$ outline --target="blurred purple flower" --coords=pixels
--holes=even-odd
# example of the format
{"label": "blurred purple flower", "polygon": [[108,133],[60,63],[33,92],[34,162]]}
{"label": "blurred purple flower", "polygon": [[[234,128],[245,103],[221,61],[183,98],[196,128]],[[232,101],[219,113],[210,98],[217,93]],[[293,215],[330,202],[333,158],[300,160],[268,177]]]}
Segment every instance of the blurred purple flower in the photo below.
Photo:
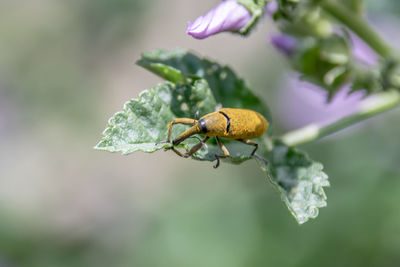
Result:
{"label": "blurred purple flower", "polygon": [[[287,83],[280,91],[279,99],[281,110],[279,111],[281,122],[289,128],[295,128],[304,126],[311,123],[316,123],[320,125],[331,123],[345,116],[349,115],[357,110],[360,100],[364,98],[366,93],[359,91],[349,94],[350,90],[350,85],[346,85],[336,93],[331,102],[327,103],[328,92],[309,82],[300,80],[298,76],[289,78]],[[355,35],[351,35],[353,56],[359,60],[367,64],[375,65],[379,57],[364,42]],[[277,47],[281,51],[283,50]]]}
{"label": "blurred purple flower", "polygon": [[192,23],[188,22],[188,27],[186,32],[190,35],[197,39],[203,39],[215,34],[225,31],[237,31],[246,26],[249,21],[251,21],[252,17],[251,13],[242,5],[237,2],[237,0],[226,0],[223,1],[205,15],[199,17]]}
{"label": "blurred purple flower", "polygon": [[278,9],[278,3],[275,1],[271,2],[268,2],[266,5],[266,13],[271,16],[273,16]]}
{"label": "blurred purple flower", "polygon": [[283,34],[272,34],[270,37],[270,41],[274,47],[285,54],[290,57],[295,49],[298,43],[297,39],[289,35]]}
{"label": "blurred purple flower", "polygon": [[[358,37],[354,34],[350,34],[350,38],[352,43],[352,52],[354,57],[359,60],[367,64],[372,65],[376,64],[379,57],[369,46]],[[296,48],[299,43],[297,39],[289,35],[280,33],[271,34],[270,41],[275,48],[279,51],[290,57]]]}
{"label": "blurred purple flower", "polygon": [[359,60],[369,65],[373,65],[377,63],[379,56],[362,40],[356,35],[354,34],[350,34],[350,36],[352,43],[352,52],[354,57]]}
{"label": "blurred purple flower", "polygon": [[291,77],[288,81],[286,86],[280,90],[280,94],[279,99],[281,110],[279,110],[280,121],[289,128],[296,128],[305,126],[311,123],[316,123],[319,125],[324,125],[335,121],[345,116],[349,115],[357,110],[359,101],[364,97],[364,92],[359,91],[349,94],[350,90],[350,86],[348,85],[344,87],[338,92],[336,93],[331,102],[327,103],[328,92],[311,83],[301,80],[297,77]]}

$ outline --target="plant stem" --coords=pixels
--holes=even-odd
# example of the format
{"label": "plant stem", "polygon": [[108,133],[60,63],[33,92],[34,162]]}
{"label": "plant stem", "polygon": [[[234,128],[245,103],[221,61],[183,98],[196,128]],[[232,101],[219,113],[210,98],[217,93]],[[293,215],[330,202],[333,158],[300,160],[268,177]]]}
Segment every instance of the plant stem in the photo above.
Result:
{"label": "plant stem", "polygon": [[319,3],[322,8],[329,14],[345,25],[350,29],[368,44],[376,53],[385,58],[390,58],[397,54],[380,36],[376,31],[369,26],[369,25],[362,17],[355,14],[345,7],[334,1],[330,0],[321,0]]}
{"label": "plant stem", "polygon": [[280,139],[288,146],[295,146],[317,140],[339,131],[351,125],[355,124],[392,108],[400,104],[400,92],[393,90],[383,93],[377,94],[361,102],[359,110],[352,114],[330,124],[324,126],[320,126],[313,124],[307,126],[284,134]]}

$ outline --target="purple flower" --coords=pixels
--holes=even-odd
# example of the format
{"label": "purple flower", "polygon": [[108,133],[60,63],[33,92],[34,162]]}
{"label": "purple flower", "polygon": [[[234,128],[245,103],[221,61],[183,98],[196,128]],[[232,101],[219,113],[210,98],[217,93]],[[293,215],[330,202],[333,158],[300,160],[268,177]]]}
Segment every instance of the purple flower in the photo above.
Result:
{"label": "purple flower", "polygon": [[226,0],[223,1],[205,15],[199,17],[192,23],[188,22],[188,27],[186,32],[190,35],[197,39],[203,39],[220,32],[227,31],[238,31],[242,28],[247,25],[248,22],[251,21],[252,17],[251,13],[242,5],[235,0]]}
{"label": "purple flower", "polygon": [[358,104],[365,96],[364,92],[359,91],[349,94],[350,90],[350,85],[345,86],[336,93],[332,100],[328,104],[327,100],[328,92],[322,89],[317,86],[305,81],[301,81],[298,77],[291,77],[286,85],[280,90],[279,101],[281,109],[279,111],[280,121],[289,128],[296,128],[305,126],[311,123],[315,123],[319,125],[324,125],[335,121],[358,110]]}
{"label": "purple flower", "polygon": [[268,15],[273,16],[277,11],[279,7],[277,2],[275,1],[273,2],[268,2],[266,5],[266,12]]}
{"label": "purple flower", "polygon": [[[279,112],[280,116],[280,121],[289,128],[296,128],[304,126],[311,123],[316,123],[320,125],[324,125],[335,121],[356,111],[359,103],[365,96],[365,92],[359,91],[350,94],[350,84],[346,85],[338,91],[330,102],[327,102],[328,92],[309,82],[300,80],[299,76],[289,77],[287,84],[281,87],[279,101],[282,108]],[[373,65],[377,63],[378,57],[368,45],[355,35],[351,34],[352,52],[354,58],[368,65]],[[271,37],[272,44],[279,50],[289,56],[293,53],[299,41],[289,35],[279,34]]]}
{"label": "purple flower", "polygon": [[356,59],[361,61],[368,65],[374,65],[378,62],[379,56],[362,40],[356,35],[354,34],[350,34],[350,36],[352,43],[352,51],[353,55]]}
{"label": "purple flower", "polygon": [[[290,77],[288,84],[280,92],[280,107],[284,108],[280,110],[281,120],[288,128],[297,128],[312,123],[316,123],[320,125],[328,124],[352,113],[357,110],[359,101],[365,97],[365,92],[359,91],[349,94],[350,90],[350,85],[345,86],[336,93],[331,102],[327,103],[327,99],[328,93],[317,86],[305,81],[301,81],[298,77]],[[352,51],[353,55],[356,59],[371,65],[376,63],[378,58],[376,54],[361,40],[356,35],[351,35],[352,45],[353,43]]]}
{"label": "purple flower", "polygon": [[289,35],[283,34],[275,34],[270,36],[270,40],[274,47],[288,56],[291,56],[296,47],[298,43],[297,39]]}

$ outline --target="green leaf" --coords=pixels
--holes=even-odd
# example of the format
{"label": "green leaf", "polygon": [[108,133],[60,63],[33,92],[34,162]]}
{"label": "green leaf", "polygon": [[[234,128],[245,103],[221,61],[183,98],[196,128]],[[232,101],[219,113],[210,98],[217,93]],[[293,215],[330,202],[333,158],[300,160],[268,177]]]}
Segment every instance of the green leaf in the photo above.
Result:
{"label": "green leaf", "polygon": [[353,76],[351,87],[351,92],[353,92],[361,90],[365,90],[366,94],[370,94],[376,92],[382,91],[383,89],[382,84],[383,80],[380,76],[379,69],[375,67],[363,68],[358,68],[354,67],[352,76]]}
{"label": "green leaf", "polygon": [[384,90],[388,90],[393,89],[400,90],[400,63],[393,59],[389,59],[382,62],[380,68],[381,68],[380,73],[381,71],[381,83]]}
{"label": "green leaf", "polygon": [[329,92],[328,97],[330,101],[335,93],[349,81],[350,77],[350,68],[352,57],[351,59],[350,49],[344,38],[336,34],[326,38],[319,39],[317,38],[303,38],[295,52],[293,59],[294,68],[302,74],[302,79],[309,81],[325,89]]}
{"label": "green leaf", "polygon": [[172,68],[166,68],[164,64],[156,63],[149,63],[149,67],[151,68],[153,73],[157,74],[157,75],[162,77],[169,81],[176,83],[185,81],[185,78],[179,70]]}
{"label": "green leaf", "polygon": [[264,171],[269,179],[281,194],[282,200],[286,205],[299,224],[305,223],[311,218],[316,218],[318,215],[318,208],[327,206],[326,197],[323,187],[329,186],[328,176],[322,170],[324,166],[320,163],[310,160],[306,154],[283,144],[275,142],[274,146],[265,156],[268,160],[267,164],[262,160],[257,160],[260,166]]}
{"label": "green leaf", "polygon": [[221,107],[244,108],[254,110],[265,116],[268,120],[271,127],[271,117],[267,109],[259,98],[252,93],[247,83],[238,77],[229,67],[220,65],[207,59],[203,59],[192,53],[176,49],[171,51],[161,50],[155,50],[151,52],[142,54],[142,58],[136,63],[165,79],[175,83],[183,80],[188,81],[201,78],[207,81],[217,102],[223,106]]}
{"label": "green leaf", "polygon": [[[103,137],[99,143],[95,146],[95,149],[128,154],[138,151],[150,153],[165,148],[170,148],[173,146],[169,143],[165,143],[168,131],[167,126],[174,118],[181,117],[187,117],[192,118],[197,111],[201,116],[216,110],[217,104],[209,87],[205,80],[202,79],[193,81],[193,85],[187,84],[175,84],[168,82],[161,84],[144,91],[140,94],[138,99],[133,99],[125,103],[123,110],[115,114],[109,121],[109,126],[103,133]],[[231,153],[231,157],[224,160],[233,163],[240,163],[251,158],[250,155],[252,147],[240,143],[235,141],[224,140],[225,145]],[[203,148],[193,155],[193,159],[215,161],[215,154],[221,155],[221,151],[215,141],[211,140]],[[188,128],[188,126],[178,125],[173,126],[172,138],[176,136]],[[188,139],[186,143],[179,146],[187,149],[199,141],[195,139]],[[264,149],[264,146],[260,145],[260,151]]]}
{"label": "green leaf", "polygon": [[[171,52],[157,50],[152,53],[143,55],[142,59],[137,63],[168,80],[170,80],[142,92],[137,99],[133,99],[125,103],[123,110],[115,114],[109,121],[109,127],[104,131],[102,140],[96,145],[96,149],[127,154],[137,151],[141,151],[150,153],[165,148],[171,148],[172,144],[166,143],[168,130],[167,126],[174,118],[181,117],[193,118],[194,114],[198,112],[200,116],[213,112],[220,106],[252,109],[269,116],[260,100],[251,93],[246,83],[237,77],[229,68],[220,66],[207,60],[201,59],[192,54],[176,50]],[[268,151],[265,144],[258,138],[259,148],[255,156],[260,166],[282,194],[282,199],[286,204],[299,223],[304,223],[310,218],[315,218],[318,213],[318,208],[326,205],[326,198],[322,187],[329,185],[326,174],[322,172],[322,165],[308,159],[306,155],[284,145],[277,143]],[[222,140],[232,156],[221,160],[236,164],[252,158],[250,155],[253,147],[246,145],[234,140]],[[223,154],[214,139],[211,140],[191,157],[198,160],[215,161],[215,155]],[[172,139],[190,126],[177,125],[173,127]],[[177,147],[187,149],[199,141],[193,139],[188,139]],[[268,159],[267,163],[259,154]]]}
{"label": "green leaf", "polygon": [[[167,140],[167,124],[177,117],[191,117],[198,111],[203,115],[215,110],[216,103],[208,87],[207,83],[203,80],[198,80],[192,85],[178,85],[168,82],[158,85],[144,91],[140,94],[138,99],[133,99],[125,103],[123,111],[116,113],[108,122],[109,126],[103,133],[103,138],[94,148],[114,152],[121,152],[124,154],[129,154],[136,151],[151,152],[170,146],[170,144],[157,144]],[[180,125],[174,128],[173,134],[177,134],[185,129]]]}

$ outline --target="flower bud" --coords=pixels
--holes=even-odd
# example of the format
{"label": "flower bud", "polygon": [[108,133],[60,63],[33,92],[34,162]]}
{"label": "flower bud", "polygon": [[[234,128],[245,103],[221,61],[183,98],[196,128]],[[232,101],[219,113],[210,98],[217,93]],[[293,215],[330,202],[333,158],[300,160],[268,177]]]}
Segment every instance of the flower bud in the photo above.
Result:
{"label": "flower bud", "polygon": [[296,38],[289,36],[291,35],[281,34],[275,34],[270,36],[270,40],[273,46],[281,52],[290,57],[292,55],[298,44],[298,42]]}
{"label": "flower bud", "polygon": [[223,1],[205,15],[199,17],[192,23],[188,23],[187,33],[197,39],[203,39],[215,34],[222,32],[227,31],[237,32],[244,27],[252,20],[252,16],[250,12],[242,5],[237,2],[237,0],[226,0]]}

